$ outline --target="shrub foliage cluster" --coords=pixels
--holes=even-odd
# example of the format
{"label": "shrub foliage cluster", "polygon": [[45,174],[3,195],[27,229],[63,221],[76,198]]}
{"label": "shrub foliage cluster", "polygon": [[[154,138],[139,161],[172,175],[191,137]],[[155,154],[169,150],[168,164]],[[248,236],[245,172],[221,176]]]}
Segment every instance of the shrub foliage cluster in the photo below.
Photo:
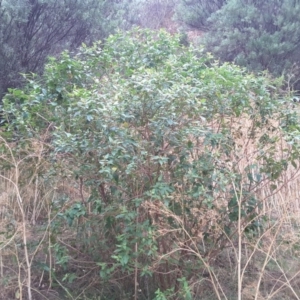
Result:
{"label": "shrub foliage cluster", "polygon": [[[93,288],[115,299],[167,299],[199,299],[197,284],[207,275],[219,293],[222,289],[209,266],[228,245],[237,240],[239,234],[249,238],[263,233],[264,216],[261,212],[266,197],[259,193],[264,186],[271,185],[274,193],[281,188],[280,177],[291,165],[297,166],[299,153],[296,143],[298,124],[295,112],[290,109],[276,82],[265,76],[256,76],[237,66],[227,63],[221,64],[201,49],[186,48],[181,45],[178,37],[171,37],[168,33],[134,30],[129,33],[110,36],[103,45],[98,42],[91,47],[83,46],[77,55],[64,52],[59,59],[50,58],[42,77],[28,77],[28,85],[23,89],[11,89],[3,101],[3,114],[7,122],[2,136],[14,146],[6,155],[6,145],[1,147],[3,164],[10,168],[8,156],[16,157],[24,171],[19,173],[21,188],[28,178],[39,178],[39,194],[50,211],[39,214],[40,222],[46,222],[49,239],[37,241],[28,244],[34,257],[36,274],[47,272],[51,283],[59,282],[69,294],[74,283],[87,293]],[[78,192],[73,198],[66,192],[58,192],[62,183],[71,184]],[[44,260],[35,254],[43,249],[55,257],[54,261]],[[29,218],[34,213],[31,201],[24,203]],[[41,143],[44,149],[39,156],[27,155],[35,152]],[[277,144],[280,140],[284,149],[279,156]]]}

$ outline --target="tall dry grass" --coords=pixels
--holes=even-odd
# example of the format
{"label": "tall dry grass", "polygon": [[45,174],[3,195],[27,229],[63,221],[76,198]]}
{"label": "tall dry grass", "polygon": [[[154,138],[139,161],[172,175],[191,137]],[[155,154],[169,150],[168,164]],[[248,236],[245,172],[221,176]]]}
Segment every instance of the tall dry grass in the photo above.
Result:
{"label": "tall dry grass", "polygon": [[[262,222],[263,227],[261,231],[252,237],[246,234],[247,220],[236,223],[234,233],[230,236],[223,230],[221,217],[216,210],[193,211],[194,216],[200,220],[191,233],[186,230],[187,219],[175,214],[161,202],[145,202],[141,208],[148,212],[158,229],[156,238],[160,241],[159,256],[151,268],[160,284],[169,280],[174,282],[184,274],[183,266],[190,262],[200,261],[199,272],[201,276],[192,276],[188,281],[189,287],[194,299],[300,299],[300,264],[298,260],[300,245],[299,227],[300,211],[298,186],[300,182],[300,166],[290,166],[273,182],[267,176],[253,186],[253,191],[263,206],[257,208],[257,221]],[[57,287],[53,286],[52,270],[56,268],[56,259],[53,253],[53,243],[50,229],[56,218],[73,202],[88,198],[90,192],[65,175],[47,181],[43,175],[50,169],[49,161],[45,156],[45,143],[32,140],[20,159],[13,150],[16,145],[11,145],[2,139],[1,143],[6,150],[1,154],[0,159],[9,169],[1,171],[0,178],[0,243],[0,299],[62,299],[61,291],[71,299],[84,299],[83,295],[74,298],[62,281],[56,281]],[[266,134],[271,138],[276,138],[272,152],[278,161],[288,157],[290,153],[290,148],[275,122],[268,128],[253,132],[254,122],[243,116],[238,118],[227,120],[234,142],[234,155],[223,163],[228,172],[238,170],[243,178],[242,182],[247,182],[247,166],[256,165],[252,172],[259,169],[264,164],[258,145],[262,136]],[[222,247],[206,251],[208,245],[204,237],[206,230],[225,237]],[[76,232],[76,227],[72,228],[61,228],[60,241],[77,251],[71,241]],[[229,196],[227,191],[214,193],[215,207],[224,206]],[[236,193],[241,213],[243,203],[242,186],[237,187],[233,181],[228,184]],[[82,276],[82,282],[87,282],[83,289],[88,289],[90,285],[97,284],[97,280],[92,279],[93,271]],[[183,187],[178,185],[173,196],[181,203]],[[37,270],[35,265],[37,261],[49,266],[49,272]],[[171,267],[167,264],[169,259],[184,260],[184,264]],[[66,195],[70,200],[60,205],[57,201],[59,195]],[[169,299],[180,299],[179,287],[175,287],[175,292]],[[217,133],[220,128],[218,121],[208,125]],[[166,220],[171,218],[177,224],[178,229],[171,228]],[[201,154],[201,145],[195,150],[194,157]]]}
{"label": "tall dry grass", "polygon": [[[240,217],[233,234],[229,236],[222,227],[222,217],[217,210],[209,210],[193,211],[194,217],[199,219],[198,226],[193,226],[193,234],[187,231],[187,221],[184,216],[175,215],[171,210],[162,203],[145,202],[145,206],[151,213],[153,221],[159,229],[157,238],[164,240],[164,244],[175,245],[167,250],[161,248],[161,254],[156,266],[158,271],[163,262],[174,259],[192,260],[196,256],[203,266],[198,272],[203,272],[202,280],[193,276],[189,281],[189,285],[196,299],[300,299],[300,284],[298,255],[300,247],[299,224],[300,217],[298,185],[300,181],[300,165],[294,166],[289,165],[275,181],[266,175],[258,182],[251,187],[251,192],[253,192],[261,205],[256,208],[257,215],[255,220],[262,223],[262,231],[251,237],[244,231],[254,220],[242,219],[241,214],[244,203],[243,190],[243,184],[248,182],[249,166],[256,166],[251,169],[251,173],[258,172],[266,163],[262,158],[262,150],[271,152],[274,159],[279,162],[288,158],[291,150],[276,122],[270,123],[268,128],[253,131],[254,126],[253,121],[244,116],[240,117],[222,121],[227,122],[235,142],[230,161],[224,157],[223,161],[228,173],[237,172],[242,176],[241,186],[236,186],[234,181],[230,182],[227,190],[223,192],[214,192],[214,201],[215,207],[225,207],[230,196],[228,192],[231,188],[235,191],[238,202]],[[208,230],[217,236],[225,236],[224,242],[205,254],[206,243],[204,236]],[[172,196],[183,206],[184,192],[181,185]],[[264,134],[275,142],[263,149],[259,144]],[[219,120],[210,124],[212,131],[217,132],[221,128]],[[163,270],[174,275],[177,271],[183,276],[183,271],[178,266],[174,269]],[[166,220],[173,219],[179,228],[176,232]],[[201,141],[193,156],[196,158],[203,150]],[[215,153],[221,149],[214,149]]]}
{"label": "tall dry grass", "polygon": [[[1,137],[0,142],[3,150],[0,156],[0,161],[2,168],[0,175],[0,272],[1,279],[0,284],[0,299],[60,299],[52,288],[52,280],[51,271],[55,263],[53,256],[50,228],[52,223],[65,206],[55,207],[57,194],[67,194],[73,199],[75,194],[65,187],[65,179],[58,178],[53,180],[45,180],[45,176],[50,167],[49,163],[44,154],[47,146],[44,142],[33,140],[28,141],[27,146],[21,150],[22,156],[17,155],[20,151],[14,151],[18,145],[8,143]],[[45,271],[37,272],[36,262],[43,262],[49,266],[49,273],[45,281]]]}

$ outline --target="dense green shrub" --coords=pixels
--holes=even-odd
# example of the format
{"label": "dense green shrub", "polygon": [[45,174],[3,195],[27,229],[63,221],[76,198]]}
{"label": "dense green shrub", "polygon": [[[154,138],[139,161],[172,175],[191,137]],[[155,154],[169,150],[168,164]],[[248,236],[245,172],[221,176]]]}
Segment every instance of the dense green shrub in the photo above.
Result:
{"label": "dense green shrub", "polygon": [[[55,217],[51,223],[51,248],[57,260],[52,272],[60,283],[70,275],[74,283],[82,272],[82,259],[76,268],[75,256],[84,255],[84,261],[89,261],[88,269],[93,281],[102,291],[115,282],[122,287],[114,299],[131,299],[140,289],[147,299],[163,297],[163,292],[177,299],[191,299],[190,280],[202,280],[203,269],[214,279],[208,264],[229,242],[235,240],[238,232],[254,235],[260,232],[263,220],[260,215],[262,199],[254,193],[267,184],[272,184],[276,190],[276,181],[292,161],[294,165],[298,154],[297,147],[287,148],[283,155],[277,156],[276,142],[287,134],[297,135],[298,129],[296,115],[288,110],[273,80],[263,76],[255,76],[236,66],[227,63],[221,64],[200,50],[181,47],[178,37],[172,37],[164,32],[152,32],[135,30],[127,34],[119,34],[109,37],[103,46],[98,43],[91,48],[84,46],[75,57],[64,51],[60,59],[51,58],[42,77],[30,78],[27,87],[22,90],[11,90],[4,99],[3,110],[8,122],[4,135],[16,142],[15,153],[21,159],[24,149],[30,149],[32,139],[45,142],[43,157],[51,167],[40,175],[40,180],[53,176],[58,180],[71,176],[89,196],[85,197],[83,191],[75,202],[70,201],[58,209],[60,218]],[[62,243],[59,237],[66,225],[77,234]],[[54,198],[52,205],[60,205]],[[71,243],[72,247],[66,247],[65,243]],[[61,267],[65,272],[59,273]]]}

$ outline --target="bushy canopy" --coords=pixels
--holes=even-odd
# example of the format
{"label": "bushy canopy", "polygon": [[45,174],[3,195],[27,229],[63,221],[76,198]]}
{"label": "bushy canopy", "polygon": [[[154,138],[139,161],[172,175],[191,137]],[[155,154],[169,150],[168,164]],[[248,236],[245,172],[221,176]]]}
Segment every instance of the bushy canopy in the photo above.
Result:
{"label": "bushy canopy", "polygon": [[[76,202],[68,202],[59,208],[61,218],[51,224],[52,236],[60,235],[58,228],[80,221],[74,231],[83,232],[85,238],[74,241],[94,264],[92,270],[94,278],[113,279],[132,296],[132,281],[139,280],[139,288],[146,291],[143,278],[148,275],[148,298],[153,299],[155,290],[169,291],[183,300],[185,289],[179,290],[179,283],[185,280],[201,280],[202,269],[212,272],[206,263],[236,237],[238,221],[241,232],[257,234],[262,223],[259,212],[263,200],[255,192],[268,185],[277,190],[276,181],[291,163],[295,164],[299,152],[297,146],[287,146],[282,155],[277,155],[276,143],[289,137],[290,145],[299,128],[294,111],[290,111],[274,81],[264,76],[256,76],[237,66],[227,63],[221,64],[202,51],[180,45],[178,37],[172,37],[167,33],[135,30],[127,34],[119,34],[109,37],[104,45],[96,43],[92,48],[84,46],[75,57],[66,52],[59,59],[51,58],[42,77],[29,78],[28,86],[21,90],[11,90],[4,100],[3,109],[7,122],[5,136],[15,142],[14,152],[21,159],[25,149],[35,151],[34,140],[44,144],[42,159],[47,168],[38,168],[39,179],[52,184],[70,176],[80,186],[81,194]],[[54,238],[52,248],[64,253],[64,260],[57,260],[56,264],[67,268],[73,250]],[[20,162],[32,167],[42,165],[40,161],[29,155]],[[54,198],[51,205],[56,206],[61,203]],[[57,279],[61,274],[55,273]]]}

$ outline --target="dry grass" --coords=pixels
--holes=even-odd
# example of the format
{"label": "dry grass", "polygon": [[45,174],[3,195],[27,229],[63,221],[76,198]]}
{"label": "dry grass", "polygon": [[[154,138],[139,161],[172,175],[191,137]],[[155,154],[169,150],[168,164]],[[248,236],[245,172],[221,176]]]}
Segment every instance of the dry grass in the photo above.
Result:
{"label": "dry grass", "polygon": [[[298,260],[300,249],[299,223],[300,212],[298,184],[300,183],[300,168],[289,166],[276,181],[272,182],[266,177],[254,186],[253,190],[263,206],[257,209],[257,219],[268,216],[267,222],[264,223],[264,231],[253,237],[246,236],[243,230],[247,224],[236,224],[236,235],[227,236],[220,224],[223,216],[218,214],[216,210],[204,209],[200,211],[195,209],[191,212],[199,221],[189,233],[186,229],[188,220],[176,215],[161,202],[144,202],[142,209],[148,212],[153,222],[158,227],[157,236],[159,243],[159,258],[151,267],[162,290],[167,284],[168,280],[174,283],[183,273],[179,266],[168,266],[168,260],[200,261],[199,276],[192,276],[188,282],[195,299],[236,299],[238,288],[243,299],[300,299],[300,264]],[[25,160],[19,161],[13,156],[1,158],[12,163],[13,169],[1,172],[0,181],[1,192],[0,197],[0,288],[0,299],[28,299],[28,286],[32,291],[32,299],[63,299],[61,291],[71,299],[75,299],[64,287],[64,282],[59,282],[60,286],[54,289],[52,280],[46,272],[35,268],[36,262],[43,262],[51,266],[55,266],[50,232],[49,228],[55,221],[59,214],[74,203],[88,198],[89,194],[79,183],[68,179],[53,181],[47,184],[40,177],[41,171],[49,169],[48,162],[43,159],[44,143],[35,143],[26,156],[31,160],[31,171]],[[253,133],[253,122],[243,116],[226,121],[234,141],[234,154],[224,167],[230,170],[238,170],[247,181],[246,166],[255,165],[259,168],[263,162],[258,147],[260,138],[265,134],[277,138],[273,151],[278,160],[283,159],[289,155],[289,148],[275,123],[263,130]],[[96,286],[100,283],[91,279],[95,276],[93,262],[73,242],[76,232],[66,228],[61,228],[60,242],[65,245],[77,258],[73,262],[83,291]],[[204,236],[207,231],[217,238],[221,235],[226,236],[221,248],[206,250],[209,246]],[[216,207],[223,207],[229,196],[227,192],[214,193]],[[184,186],[178,186],[172,196],[180,205]],[[220,123],[214,122],[209,125],[214,132],[220,131]],[[165,221],[171,218],[178,226],[176,231]],[[195,150],[194,157],[201,154],[201,148]],[[69,200],[61,203],[56,199],[65,198]],[[109,284],[118,287],[117,281]],[[230,184],[237,191],[241,188]],[[84,299],[83,294],[77,299]]]}
{"label": "dry grass", "polygon": [[[210,290],[214,289],[215,295],[213,299],[237,299],[229,294],[237,289],[236,283],[240,280],[241,295],[243,299],[300,299],[299,281],[299,269],[300,265],[297,258],[300,249],[299,228],[300,213],[298,184],[300,180],[299,167],[290,166],[275,180],[266,177],[252,187],[252,191],[263,205],[261,208],[257,207],[257,221],[266,216],[268,221],[263,224],[264,231],[250,239],[244,232],[247,223],[237,224],[236,235],[228,236],[220,249],[212,249],[210,253],[205,253],[206,243],[204,237],[207,232],[217,237],[225,233],[220,226],[223,216],[218,214],[217,210],[192,210],[193,218],[198,218],[198,224],[194,225],[190,233],[186,229],[189,225],[183,216],[177,216],[160,202],[148,202],[143,204],[150,213],[153,221],[159,229],[157,233],[159,238],[164,240],[164,244],[174,245],[174,241],[177,246],[169,249],[162,247],[161,256],[156,265],[161,266],[162,262],[172,259],[180,260],[180,256],[185,257],[197,257],[204,267],[198,271],[208,273],[208,278],[198,279],[192,278],[189,283],[192,288],[197,299],[210,299],[209,292],[205,288],[210,281]],[[279,161],[287,158],[290,153],[290,147],[285,141],[275,121],[268,128],[253,133],[253,122],[242,115],[240,118],[226,120],[235,141],[233,155],[229,161],[224,157],[223,161],[227,161],[226,168],[230,171],[238,171],[247,183],[247,166],[256,165],[252,170],[252,174],[266,163],[262,159],[259,143],[264,134],[271,138],[276,138],[272,151],[273,157]],[[226,192],[214,193],[214,206],[218,208],[226,207],[230,195]],[[184,199],[184,183],[178,187],[172,196],[183,206],[180,199]],[[219,121],[210,124],[213,131],[217,132],[221,127]],[[171,219],[177,223],[179,229],[175,230],[166,220]],[[196,148],[193,158],[199,156],[202,151],[202,142],[200,142],[199,152]],[[178,269],[167,269],[173,279]],[[232,182],[232,187],[237,193],[242,187],[236,187]],[[203,252],[197,251],[202,244]],[[222,151],[215,148],[215,152]],[[231,252],[228,256],[224,254]]]}

